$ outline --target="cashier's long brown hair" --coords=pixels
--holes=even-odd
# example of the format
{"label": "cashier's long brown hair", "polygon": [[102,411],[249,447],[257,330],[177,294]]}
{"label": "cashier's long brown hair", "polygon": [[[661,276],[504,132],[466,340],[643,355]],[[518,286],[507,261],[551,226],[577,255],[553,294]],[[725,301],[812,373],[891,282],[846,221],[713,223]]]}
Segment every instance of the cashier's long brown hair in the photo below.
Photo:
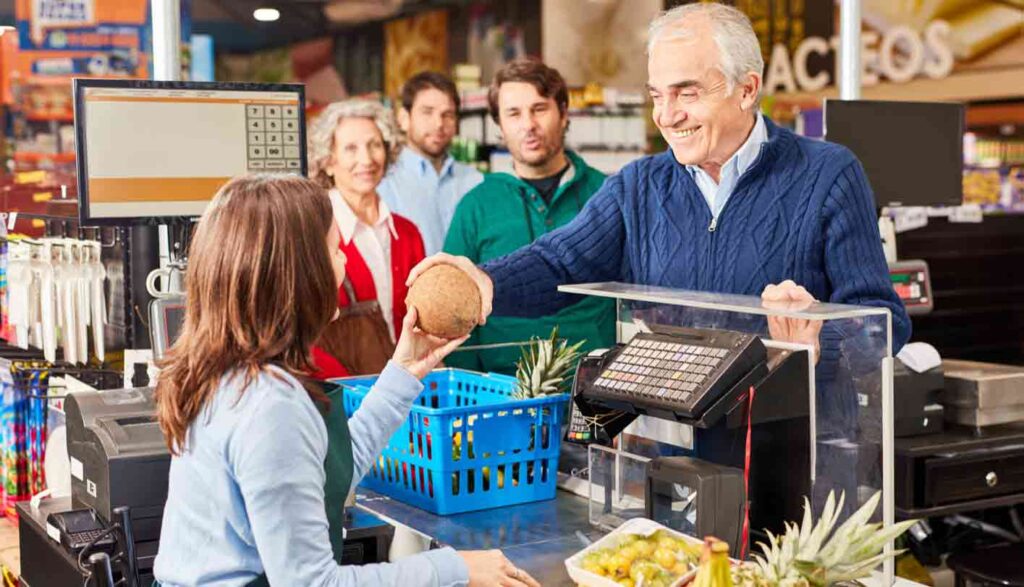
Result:
{"label": "cashier's long brown hair", "polygon": [[[212,398],[223,375],[236,369],[249,381],[271,363],[304,380],[312,368],[310,349],[336,311],[337,286],[325,242],[333,215],[326,191],[311,180],[293,176],[252,175],[233,179],[220,190],[201,219],[190,246],[186,280],[187,302],[183,329],[161,367],[156,392],[159,424],[173,455],[185,449],[188,428]],[[313,400],[323,403],[327,399],[316,385],[304,384]]]}

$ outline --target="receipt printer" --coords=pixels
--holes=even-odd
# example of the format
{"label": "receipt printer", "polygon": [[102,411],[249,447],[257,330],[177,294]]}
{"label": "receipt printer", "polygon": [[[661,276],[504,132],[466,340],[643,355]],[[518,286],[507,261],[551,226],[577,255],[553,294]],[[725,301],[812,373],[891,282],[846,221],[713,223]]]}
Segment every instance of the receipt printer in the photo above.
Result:
{"label": "receipt printer", "polygon": [[673,529],[694,536],[714,536],[732,545],[732,556],[739,556],[741,532],[744,519],[746,495],[742,470],[693,458],[681,457],[656,457],[648,463],[645,499],[646,517]]}
{"label": "receipt printer", "polygon": [[113,510],[121,506],[129,506],[136,541],[158,540],[163,509],[166,501],[170,455],[155,416],[154,390],[149,388],[78,392],[70,394],[65,403],[67,419],[68,449],[71,466],[72,507],[79,509],[90,508],[106,523],[114,521]]}

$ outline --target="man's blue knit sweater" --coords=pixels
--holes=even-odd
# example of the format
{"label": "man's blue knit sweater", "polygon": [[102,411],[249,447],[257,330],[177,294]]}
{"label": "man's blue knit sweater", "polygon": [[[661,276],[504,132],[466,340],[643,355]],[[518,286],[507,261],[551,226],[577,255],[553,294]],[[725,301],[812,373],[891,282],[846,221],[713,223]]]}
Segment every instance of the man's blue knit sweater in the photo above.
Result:
{"label": "man's blue knit sweater", "polygon": [[769,139],[752,165],[741,177],[716,222],[693,179],[668,151],[634,161],[609,179],[572,222],[542,237],[529,246],[483,266],[495,284],[494,314],[531,317],[550,314],[578,299],[555,291],[560,284],[617,281],[702,291],[760,295],[767,285],[791,279],[822,301],[887,308],[893,313],[893,353],[909,340],[911,325],[904,308],[891,285],[878,231],[873,196],[861,164],[845,146],[803,138],[766,120]]}

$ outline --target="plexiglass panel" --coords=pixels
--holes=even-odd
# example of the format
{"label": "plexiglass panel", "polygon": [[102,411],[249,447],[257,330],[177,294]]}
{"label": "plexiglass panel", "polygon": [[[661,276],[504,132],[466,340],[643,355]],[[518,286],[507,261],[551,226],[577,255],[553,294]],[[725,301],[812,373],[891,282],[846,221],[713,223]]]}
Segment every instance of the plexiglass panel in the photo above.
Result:
{"label": "plexiglass panel", "polygon": [[590,521],[592,525],[608,530],[615,529],[627,520],[645,516],[645,493],[647,458],[599,445],[589,445],[589,503]]}
{"label": "plexiglass panel", "polygon": [[[820,351],[814,364],[809,439],[792,445],[792,462],[807,466],[777,467],[771,474],[781,477],[796,474],[809,475],[807,496],[816,512],[820,512],[830,491],[845,492],[846,498],[842,519],[847,517],[876,492],[884,489],[881,508],[875,517],[888,523],[893,522],[892,467],[892,410],[883,408],[892,396],[890,313],[885,309],[817,303],[806,306],[767,304],[757,297],[674,290],[664,288],[618,284],[589,284],[559,288],[563,292],[617,298],[619,342],[627,342],[636,334],[664,326],[732,330],[759,335],[766,346],[791,345],[809,330],[817,330]],[[620,438],[619,449],[650,457],[669,454],[701,456],[700,433],[683,424],[645,418]]]}

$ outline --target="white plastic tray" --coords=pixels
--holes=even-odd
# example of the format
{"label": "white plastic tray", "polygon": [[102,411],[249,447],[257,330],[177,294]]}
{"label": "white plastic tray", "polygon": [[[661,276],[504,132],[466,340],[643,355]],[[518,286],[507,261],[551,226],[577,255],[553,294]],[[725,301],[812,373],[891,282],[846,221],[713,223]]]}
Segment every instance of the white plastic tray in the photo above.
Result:
{"label": "white plastic tray", "polygon": [[[615,581],[584,570],[581,565],[583,559],[593,551],[616,546],[622,541],[624,536],[634,534],[650,536],[660,529],[671,535],[696,545],[702,545],[702,541],[669,528],[645,518],[635,518],[625,522],[599,540],[595,542],[566,560],[565,565],[570,578],[578,585],[586,587],[620,587]],[[671,583],[670,587],[678,587],[691,581],[696,574],[697,570],[693,570]]]}

